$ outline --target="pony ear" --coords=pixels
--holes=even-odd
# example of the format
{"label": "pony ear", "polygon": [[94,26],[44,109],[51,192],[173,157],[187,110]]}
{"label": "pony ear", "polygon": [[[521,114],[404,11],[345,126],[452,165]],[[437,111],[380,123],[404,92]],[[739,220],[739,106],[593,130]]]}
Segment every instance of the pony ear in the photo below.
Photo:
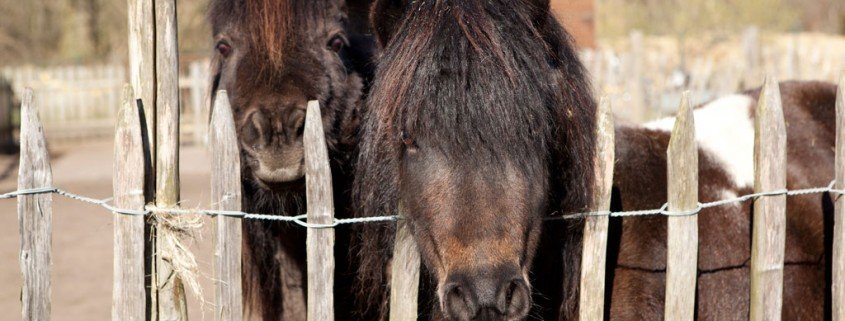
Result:
{"label": "pony ear", "polygon": [[537,8],[543,10],[549,10],[550,8],[550,0],[529,0],[529,2],[533,2],[536,7]]}
{"label": "pony ear", "polygon": [[528,0],[528,2],[534,5],[533,14],[535,17],[535,19],[545,20],[544,18],[551,12],[550,0]]}
{"label": "pony ear", "polygon": [[370,13],[370,21],[378,42],[382,47],[386,46],[393,36],[396,30],[397,25],[400,21],[408,4],[408,0],[376,0],[373,4]]}

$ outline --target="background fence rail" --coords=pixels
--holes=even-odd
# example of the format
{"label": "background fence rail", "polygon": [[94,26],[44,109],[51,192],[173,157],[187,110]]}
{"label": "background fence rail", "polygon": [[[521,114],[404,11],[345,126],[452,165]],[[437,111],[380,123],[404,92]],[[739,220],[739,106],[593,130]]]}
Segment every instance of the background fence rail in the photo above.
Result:
{"label": "background fence rail", "polygon": [[[31,66],[0,68],[0,87],[7,82],[15,96],[22,98],[25,88],[32,88],[39,101],[43,125],[51,142],[74,142],[88,140],[106,140],[112,137],[121,103],[121,91],[128,79],[125,65],[92,65],[90,66],[64,66],[40,68]],[[179,78],[179,91],[178,95],[182,109],[182,136],[187,140],[203,144],[207,143],[208,122],[210,116],[208,60],[198,60],[189,63],[185,71]],[[12,107],[17,105],[12,103],[14,97],[5,95],[0,88],[0,141],[5,140],[5,124],[14,122],[18,114]],[[135,89],[138,96],[146,101],[154,101],[143,97],[143,92]]]}

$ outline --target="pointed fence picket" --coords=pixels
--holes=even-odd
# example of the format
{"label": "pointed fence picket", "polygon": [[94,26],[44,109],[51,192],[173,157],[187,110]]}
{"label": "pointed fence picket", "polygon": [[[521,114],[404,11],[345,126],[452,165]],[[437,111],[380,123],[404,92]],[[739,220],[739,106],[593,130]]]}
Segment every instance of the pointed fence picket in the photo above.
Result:
{"label": "pointed fence picket", "polygon": [[[668,217],[667,264],[665,302],[665,320],[694,320],[696,289],[698,244],[698,213],[692,215]],[[689,97],[689,93],[684,93],[678,114],[676,118],[667,153],[667,179],[668,211],[679,212],[695,210],[698,206],[698,152],[695,137],[694,119]]]}
{"label": "pointed fence picket", "polygon": [[[579,308],[580,320],[604,320],[605,272],[609,216],[593,216],[585,219],[582,253],[580,288],[580,301]],[[596,180],[594,188],[592,210],[599,212],[610,210],[611,191],[613,182],[613,167],[615,160],[615,132],[610,100],[603,96],[599,105],[596,130],[597,140],[597,147],[595,163],[595,174]]]}
{"label": "pointed fence picket", "polygon": [[[307,223],[312,224],[333,224],[334,210],[332,180],[319,103],[315,101],[310,101],[307,106],[304,135],[307,211]],[[307,320],[312,321],[321,321],[334,320],[334,303],[333,292],[335,263],[334,256],[335,234],[332,228],[308,228],[306,239],[308,288],[307,293]]]}
{"label": "pointed fence picket", "polygon": [[[20,249],[20,264],[23,277],[23,286],[21,292],[23,321],[51,320],[51,304],[52,230],[52,197],[49,193],[37,195],[22,195],[18,197],[18,214],[21,238]],[[18,182],[18,190],[34,190],[52,186],[52,172],[42,126],[39,119],[32,90],[26,90],[23,99],[21,118],[20,158]]]}
{"label": "pointed fence picket", "polygon": [[[764,320],[781,320],[786,218],[786,194],[755,199],[753,209],[752,245],[751,254],[751,306],[750,317],[751,321]],[[783,115],[779,83],[771,77],[766,80],[756,111],[755,126],[755,148],[754,155],[755,181],[754,188],[757,193],[764,192],[781,191],[786,189],[786,129]]]}
{"label": "pointed fence picket", "polygon": [[[112,320],[140,321],[145,319],[146,303],[144,248],[144,217],[140,215],[120,215],[114,214],[114,272]],[[115,136],[113,185],[114,205],[120,208],[143,211],[145,203],[144,189],[145,169],[144,147],[142,136],[142,129],[139,115],[141,111],[130,86],[124,88],[123,103],[119,113]]]}

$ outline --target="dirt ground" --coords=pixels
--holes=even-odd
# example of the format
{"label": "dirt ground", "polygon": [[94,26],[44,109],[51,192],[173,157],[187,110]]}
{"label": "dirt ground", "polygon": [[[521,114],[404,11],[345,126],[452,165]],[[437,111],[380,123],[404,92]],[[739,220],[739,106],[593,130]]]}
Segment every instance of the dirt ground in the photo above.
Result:
{"label": "dirt ground", "polygon": [[[112,214],[98,207],[54,196],[53,221],[52,320],[59,321],[94,320],[110,320],[112,277]],[[110,197],[112,193],[112,143],[102,142],[85,144],[53,151],[52,169],[55,186],[76,193],[100,199]],[[5,311],[0,319],[15,320],[21,309],[20,300],[21,278],[19,267],[19,235],[16,208],[16,200],[0,200],[0,311]],[[199,146],[184,146],[181,151],[181,175],[183,207],[208,207],[210,158],[206,150]],[[211,281],[212,267],[211,263],[212,255],[210,220],[206,219],[204,228],[193,243],[193,250],[199,261],[200,280],[206,302],[212,302],[214,293]],[[16,189],[17,169],[12,157],[0,157],[0,192],[6,192]],[[191,320],[213,320],[212,303],[201,303],[196,296],[189,294],[189,316]]]}

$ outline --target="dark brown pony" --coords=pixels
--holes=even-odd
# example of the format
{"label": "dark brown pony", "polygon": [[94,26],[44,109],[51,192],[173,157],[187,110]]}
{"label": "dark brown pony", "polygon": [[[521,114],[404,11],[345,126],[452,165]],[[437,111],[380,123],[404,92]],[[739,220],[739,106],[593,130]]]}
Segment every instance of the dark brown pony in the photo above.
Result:
{"label": "dark brown pony", "polygon": [[[577,320],[582,221],[542,222],[544,217],[583,210],[588,203],[593,177],[595,103],[585,74],[566,33],[551,16],[546,0],[377,0],[371,18],[383,50],[364,122],[353,195],[361,216],[395,214],[400,201],[422,255],[425,270],[421,303],[422,319],[477,320]],[[666,219],[662,217],[612,219],[608,256],[607,318],[617,320],[657,320],[662,319],[666,254]],[[701,214],[697,318],[704,320],[735,320],[748,319],[751,210],[748,203],[704,210]],[[748,193],[753,147],[753,110],[759,90],[718,100],[695,111],[700,148],[700,200],[706,202]],[[830,198],[818,196],[789,197],[783,318],[790,320],[824,319],[826,312],[830,221]],[[788,188],[827,186],[833,174],[834,87],[818,83],[784,83],[782,88],[789,139]],[[666,151],[672,119],[654,122],[644,127],[618,129],[613,210],[658,209],[666,200]],[[388,271],[394,230],[388,226],[362,226],[357,250],[361,284],[359,298],[364,308],[383,319],[386,313]]]}
{"label": "dark brown pony", "polygon": [[[564,252],[562,238],[540,237],[544,228],[566,236],[570,235],[563,224],[542,226],[543,218],[552,214],[584,210],[591,197],[595,107],[587,76],[572,47],[570,38],[549,12],[548,0],[441,0],[423,1],[377,0],[370,16],[382,49],[362,131],[359,159],[353,192],[361,215],[397,214],[397,205],[401,200],[427,269],[423,313],[455,320],[518,320],[530,314],[550,320],[559,312],[548,303],[561,301],[563,290],[560,269]],[[394,230],[387,226],[363,226],[358,244],[360,302],[377,317],[385,318],[386,269],[389,264]],[[535,257],[539,246],[544,255]]]}
{"label": "dark brown pony", "polygon": [[[305,212],[303,145],[302,137],[306,104],[310,100],[320,100],[323,122],[334,175],[337,215],[343,217],[346,211],[351,157],[357,123],[357,113],[372,74],[370,60],[373,41],[367,34],[367,0],[212,0],[210,6],[210,21],[213,27],[215,50],[213,61],[212,90],[224,89],[228,91],[240,141],[245,212],[299,216]],[[250,317],[265,320],[305,320],[305,232],[303,228],[289,224],[258,221],[244,221],[244,278],[245,304]],[[349,290],[345,252],[337,257],[339,294]],[[343,230],[338,233],[338,246],[343,246],[348,238]],[[338,316],[343,317],[345,300],[338,300]]]}

